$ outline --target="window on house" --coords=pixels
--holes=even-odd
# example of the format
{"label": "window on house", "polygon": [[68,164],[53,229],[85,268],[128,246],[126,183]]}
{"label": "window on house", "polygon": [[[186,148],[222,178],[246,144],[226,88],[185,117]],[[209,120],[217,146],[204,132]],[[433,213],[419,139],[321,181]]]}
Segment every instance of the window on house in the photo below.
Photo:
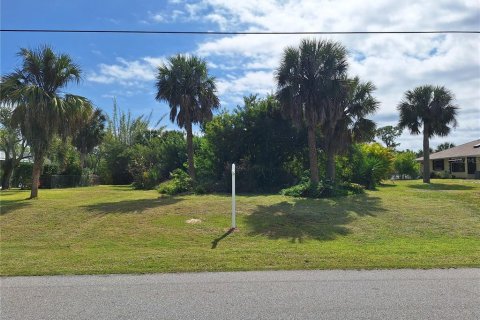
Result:
{"label": "window on house", "polygon": [[451,172],[465,172],[465,159],[463,158],[458,158],[460,159],[456,159],[450,160],[451,164]]}
{"label": "window on house", "polygon": [[433,170],[436,171],[443,171],[444,169],[444,160],[442,159],[438,160],[433,160]]}

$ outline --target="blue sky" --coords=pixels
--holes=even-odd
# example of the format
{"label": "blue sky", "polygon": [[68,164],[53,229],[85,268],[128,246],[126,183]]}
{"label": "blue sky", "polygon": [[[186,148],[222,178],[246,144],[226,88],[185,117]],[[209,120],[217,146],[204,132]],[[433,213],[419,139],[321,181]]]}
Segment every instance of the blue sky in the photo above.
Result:
{"label": "blue sky", "polygon": [[[258,0],[231,1],[225,0],[171,1],[23,1],[1,0],[1,28],[6,29],[16,28],[169,30],[272,31],[333,31],[446,30],[480,30],[480,5],[478,1],[401,1],[375,1],[366,6],[365,1],[282,1]],[[88,97],[99,107],[110,113],[112,108],[112,98],[116,97],[119,107],[136,115],[152,113],[155,121],[168,111],[168,106],[155,101],[154,77],[156,67],[169,56],[178,53],[196,54],[207,60],[211,74],[217,77],[218,89],[223,108],[230,110],[242,101],[243,96],[252,93],[264,95],[275,90],[273,73],[278,64],[283,48],[289,45],[297,45],[303,36],[236,35],[232,36],[84,34],[1,33],[1,74],[8,73],[19,63],[16,53],[22,47],[34,48],[49,43],[57,52],[68,53],[83,69],[83,81],[79,86],[73,85],[66,90]],[[405,91],[421,84],[444,85],[455,93],[460,110],[458,127],[448,138],[433,138],[432,146],[447,140],[460,144],[480,137],[480,35],[364,35],[327,37],[342,42],[350,52],[350,74],[374,82],[377,87],[376,95],[381,102],[380,110],[374,118],[380,127],[398,122],[398,114],[395,108]],[[421,149],[421,138],[404,133],[400,139],[401,148]],[[164,124],[171,128],[176,127],[165,118]]]}

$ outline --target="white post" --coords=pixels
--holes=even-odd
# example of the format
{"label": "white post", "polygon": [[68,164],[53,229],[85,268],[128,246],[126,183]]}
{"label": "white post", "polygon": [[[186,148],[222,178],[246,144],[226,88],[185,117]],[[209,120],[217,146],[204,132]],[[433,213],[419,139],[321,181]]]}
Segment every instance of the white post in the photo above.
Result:
{"label": "white post", "polygon": [[232,223],[231,228],[234,229],[236,228],[236,218],[235,195],[235,164],[232,164]]}

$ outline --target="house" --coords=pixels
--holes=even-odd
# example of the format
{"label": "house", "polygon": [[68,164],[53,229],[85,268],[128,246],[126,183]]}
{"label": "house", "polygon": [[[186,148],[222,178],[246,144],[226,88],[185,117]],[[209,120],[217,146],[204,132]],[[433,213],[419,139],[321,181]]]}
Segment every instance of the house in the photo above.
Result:
{"label": "house", "polygon": [[[430,154],[430,167],[431,171],[441,175],[451,175],[457,178],[480,179],[480,139],[479,139],[445,150]],[[423,162],[423,157],[416,159],[418,161]]]}

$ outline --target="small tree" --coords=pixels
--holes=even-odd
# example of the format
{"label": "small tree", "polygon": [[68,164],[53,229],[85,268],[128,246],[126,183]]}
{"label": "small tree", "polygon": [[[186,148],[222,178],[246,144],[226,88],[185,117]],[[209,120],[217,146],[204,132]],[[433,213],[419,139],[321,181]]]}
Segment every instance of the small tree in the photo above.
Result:
{"label": "small tree", "polygon": [[21,133],[20,128],[12,125],[12,117],[13,107],[6,105],[2,105],[0,108],[0,150],[4,151],[5,155],[5,159],[2,165],[2,169],[1,186],[3,191],[10,188],[11,179],[14,171],[19,165],[22,160],[30,157],[25,137]]}
{"label": "small tree", "polygon": [[378,128],[376,132],[376,136],[384,143],[386,147],[390,148],[393,150],[401,144],[394,141],[401,135],[403,130],[397,126],[383,126],[385,127]]}
{"label": "small tree", "polygon": [[85,167],[85,159],[88,154],[93,151],[93,149],[101,143],[105,135],[105,124],[106,118],[100,109],[96,109],[91,115],[89,115],[82,121],[81,126],[77,132],[74,136],[72,142],[73,144],[80,154],[80,165],[82,169]]}

